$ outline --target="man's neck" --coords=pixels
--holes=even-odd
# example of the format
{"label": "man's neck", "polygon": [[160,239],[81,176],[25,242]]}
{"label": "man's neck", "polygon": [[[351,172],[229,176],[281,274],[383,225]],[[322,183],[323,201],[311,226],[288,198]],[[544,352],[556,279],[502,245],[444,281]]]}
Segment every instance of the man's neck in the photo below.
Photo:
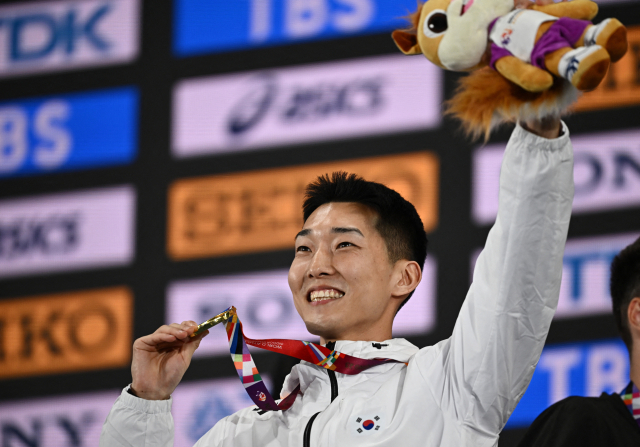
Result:
{"label": "man's neck", "polygon": [[631,365],[630,366],[630,379],[636,386],[640,386],[640,352],[635,352],[639,350],[634,346],[633,352],[632,352],[630,360]]}

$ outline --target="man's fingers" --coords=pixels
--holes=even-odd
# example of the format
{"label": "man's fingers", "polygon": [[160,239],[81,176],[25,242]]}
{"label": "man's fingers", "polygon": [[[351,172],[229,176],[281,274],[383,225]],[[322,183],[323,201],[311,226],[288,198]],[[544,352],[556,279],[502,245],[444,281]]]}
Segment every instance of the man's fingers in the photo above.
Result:
{"label": "man's fingers", "polygon": [[191,356],[192,356],[195,351],[199,346],[201,341],[205,336],[209,334],[209,333],[208,329],[202,333],[191,339],[190,338],[190,343],[186,344],[186,349],[190,357]]}
{"label": "man's fingers", "polygon": [[184,321],[180,324],[176,323],[161,326],[152,334],[137,339],[134,344],[134,348],[143,349],[163,349],[174,346],[179,346],[187,342],[197,340],[198,344],[202,337],[200,336],[190,339],[189,337],[197,328],[197,324],[193,321]]}

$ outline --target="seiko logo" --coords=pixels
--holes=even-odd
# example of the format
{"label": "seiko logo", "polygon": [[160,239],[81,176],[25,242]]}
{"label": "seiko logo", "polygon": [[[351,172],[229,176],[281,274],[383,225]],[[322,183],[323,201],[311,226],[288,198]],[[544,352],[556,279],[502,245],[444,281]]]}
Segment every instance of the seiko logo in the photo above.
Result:
{"label": "seiko logo", "polygon": [[0,301],[0,378],[89,369],[112,366],[121,366],[129,361],[131,337],[131,318],[132,294],[124,287],[109,288],[35,297],[25,297]]}
{"label": "seiko logo", "polygon": [[305,186],[320,174],[340,170],[358,173],[366,178],[386,184],[416,204],[426,230],[430,231],[437,224],[437,183],[438,167],[437,160],[431,154],[423,152],[326,164],[311,165],[221,176],[179,180],[172,185],[169,192],[169,251],[173,258],[186,258],[287,248],[292,246],[291,234],[295,234],[302,224],[300,205],[303,200]]}
{"label": "seiko logo", "polygon": [[27,219],[10,222],[0,222],[0,260],[9,260],[30,255],[36,252],[47,255],[68,253],[77,248],[80,241],[79,236],[80,215],[76,211],[63,215],[53,215],[44,219]]}
{"label": "seiko logo", "polygon": [[240,135],[257,126],[268,113],[275,113],[279,121],[285,124],[320,121],[335,116],[359,116],[376,113],[384,104],[383,87],[384,83],[381,77],[376,76],[342,82],[329,82],[306,85],[298,85],[290,87],[280,85],[275,74],[260,74],[250,81],[248,91],[231,110],[228,119],[228,132],[232,135]]}
{"label": "seiko logo", "polygon": [[[68,312],[64,307],[53,308],[39,321],[31,315],[27,313],[20,315],[19,325],[20,331],[15,335],[20,345],[18,355],[22,360],[33,359],[38,351],[39,355],[60,356],[69,356],[73,352],[91,356],[110,347],[114,333],[117,329],[117,317],[110,308],[104,306],[88,304]],[[0,318],[0,330],[3,336],[0,340],[8,340],[4,331],[8,323],[4,318]],[[101,330],[99,337],[95,337],[90,331],[91,324],[98,326]],[[6,352],[8,348],[0,344],[0,360],[5,360],[7,356]]]}
{"label": "seiko logo", "polygon": [[11,63],[37,60],[47,57],[53,53],[60,53],[66,55],[72,55],[82,44],[98,52],[106,52],[111,48],[112,44],[99,30],[100,25],[112,11],[112,6],[108,3],[95,7],[86,17],[81,17],[79,11],[72,7],[62,14],[40,13],[0,17],[0,27],[4,27],[7,36],[5,54]]}

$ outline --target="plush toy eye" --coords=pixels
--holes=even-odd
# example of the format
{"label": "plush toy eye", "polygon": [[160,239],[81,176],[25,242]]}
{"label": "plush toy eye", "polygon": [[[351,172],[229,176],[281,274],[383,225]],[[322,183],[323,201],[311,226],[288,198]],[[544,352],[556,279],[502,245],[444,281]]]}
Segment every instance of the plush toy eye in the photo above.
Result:
{"label": "plush toy eye", "polygon": [[446,31],[448,26],[447,21],[447,15],[445,11],[440,9],[430,12],[424,21],[423,31],[426,36],[430,38],[434,38]]}

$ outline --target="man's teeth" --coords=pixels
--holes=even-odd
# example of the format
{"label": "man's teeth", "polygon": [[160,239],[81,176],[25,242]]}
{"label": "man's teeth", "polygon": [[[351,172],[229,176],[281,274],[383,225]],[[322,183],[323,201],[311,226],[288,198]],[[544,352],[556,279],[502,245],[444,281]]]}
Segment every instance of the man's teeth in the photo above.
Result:
{"label": "man's teeth", "polygon": [[321,290],[319,291],[313,291],[310,295],[310,299],[312,302],[316,301],[320,301],[340,298],[344,296],[344,293],[333,290]]}

